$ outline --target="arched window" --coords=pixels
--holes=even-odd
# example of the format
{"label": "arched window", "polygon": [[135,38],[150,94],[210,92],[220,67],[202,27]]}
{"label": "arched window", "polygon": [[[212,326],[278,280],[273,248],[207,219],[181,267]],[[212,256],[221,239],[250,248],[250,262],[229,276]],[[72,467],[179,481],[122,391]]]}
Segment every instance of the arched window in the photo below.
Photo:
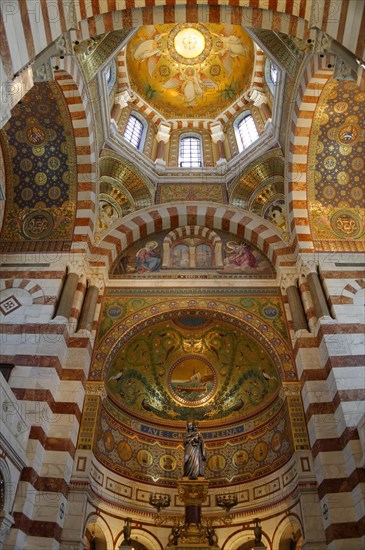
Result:
{"label": "arched window", "polygon": [[265,79],[270,91],[274,96],[276,91],[279,81],[280,74],[279,72],[279,68],[269,59],[267,59],[265,65]]}
{"label": "arched window", "polygon": [[143,149],[147,127],[145,121],[134,113],[129,116],[123,136],[126,140],[139,150]]}
{"label": "arched window", "polygon": [[200,136],[198,136],[191,134],[184,134],[180,136],[179,151],[179,166],[185,168],[202,167],[202,153],[201,140]]}
{"label": "arched window", "polygon": [[107,85],[108,92],[110,93],[112,90],[115,84],[116,80],[116,61],[113,59],[109,64],[106,69],[105,72],[105,77]]}
{"label": "arched window", "polygon": [[277,66],[270,62],[270,74],[271,80],[274,85],[276,85],[278,81],[278,77],[279,75]]}
{"label": "arched window", "polygon": [[249,112],[245,112],[243,116],[238,119],[235,125],[236,136],[239,150],[241,152],[246,148],[257,140],[259,136],[254,120],[252,116]]}

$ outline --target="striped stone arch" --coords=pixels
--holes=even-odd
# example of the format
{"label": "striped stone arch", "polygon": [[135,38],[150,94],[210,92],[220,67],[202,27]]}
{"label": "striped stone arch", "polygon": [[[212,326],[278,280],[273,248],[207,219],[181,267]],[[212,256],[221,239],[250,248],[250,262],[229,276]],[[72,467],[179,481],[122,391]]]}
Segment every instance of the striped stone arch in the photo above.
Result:
{"label": "striped stone arch", "polygon": [[341,299],[340,304],[354,304],[354,300],[356,303],[356,294],[360,291],[365,290],[365,278],[361,278],[349,283],[344,287],[341,295]]}
{"label": "striped stone arch", "polygon": [[239,238],[251,243],[264,253],[276,267],[282,262],[293,264],[292,247],[283,241],[279,235],[274,231],[270,223],[255,214],[224,205],[195,203],[186,204],[169,204],[158,206],[153,206],[128,215],[119,225],[115,224],[100,242],[98,247],[92,250],[93,255],[100,260],[101,256],[109,267],[122,251],[138,240],[165,230],[173,230],[180,227],[189,226],[200,226],[215,230],[221,230],[231,233]]}
{"label": "striped stone arch", "polygon": [[237,0],[228,0],[226,5],[217,5],[217,0],[208,0],[207,4],[187,3],[181,0],[161,0],[157,6],[149,0],[140,0],[138,8],[135,1],[97,0],[77,0],[76,11],[77,19],[81,21],[77,39],[83,40],[92,36],[125,28],[132,28],[141,25],[181,22],[231,23],[276,31],[305,40],[310,37],[309,22],[313,28],[317,28],[326,32],[360,58],[364,59],[364,35],[362,31],[365,8],[365,3],[353,2],[346,0],[327,0],[320,2],[316,0],[287,1],[271,0],[240,0],[240,5],[237,5]]}
{"label": "striped stone arch", "polygon": [[14,278],[12,279],[6,279],[0,280],[0,293],[5,290],[12,289],[19,289],[27,291],[32,298],[32,304],[45,304],[45,298],[44,293],[40,285],[28,279],[20,279]]}
{"label": "striped stone arch", "polygon": [[112,531],[108,523],[105,518],[101,515],[93,513],[89,513],[85,521],[84,526],[83,533],[84,535],[89,524],[97,524],[103,533],[106,542],[107,548],[113,548],[114,544]]}
{"label": "striped stone arch", "polygon": [[219,236],[211,229],[205,227],[199,226],[185,226],[174,229],[167,234],[164,240],[167,244],[168,243],[171,247],[175,241],[182,238],[195,236],[212,242],[213,243],[219,242],[221,240]]}
{"label": "striped stone arch", "polygon": [[322,57],[313,55],[306,66],[299,85],[294,106],[291,127],[286,178],[288,182],[288,211],[291,233],[296,245],[297,249],[307,252],[314,250],[314,246],[310,230],[308,211],[307,179],[309,142],[313,118],[322,90],[333,73],[331,69],[326,66],[334,61],[330,56]]}
{"label": "striped stone arch", "polygon": [[74,231],[74,242],[83,242],[87,241],[89,245],[92,241],[95,224],[98,174],[98,169],[96,145],[96,138],[93,128],[92,117],[85,84],[75,58],[66,55],[65,58],[56,60],[59,69],[55,71],[55,79],[62,91],[71,117],[74,135],[77,159],[77,210]]}
{"label": "striped stone arch", "polygon": [[[228,0],[228,5],[219,5],[213,0],[208,0],[207,4],[194,4],[177,0],[172,4],[167,0],[163,0],[158,6],[154,5],[148,0],[142,0],[137,8],[133,0],[132,0],[127,8],[114,11],[117,5],[115,1],[95,0],[91,3],[87,0],[79,0],[80,8],[77,18],[81,21],[77,36],[79,41],[101,34],[125,28],[133,28],[142,25],[151,25],[165,23],[182,23],[189,22],[224,23],[254,27],[285,33],[305,40],[310,37],[310,32],[308,22],[311,16],[312,1],[302,2],[298,8],[297,2],[279,2],[273,0],[274,9],[268,9],[268,0],[241,0],[239,7],[236,0]],[[118,7],[128,3],[118,2]]]}

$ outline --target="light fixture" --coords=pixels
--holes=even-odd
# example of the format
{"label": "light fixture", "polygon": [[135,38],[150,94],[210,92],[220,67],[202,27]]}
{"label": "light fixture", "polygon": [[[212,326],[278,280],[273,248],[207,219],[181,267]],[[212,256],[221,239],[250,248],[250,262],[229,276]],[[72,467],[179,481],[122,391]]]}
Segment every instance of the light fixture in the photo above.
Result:
{"label": "light fixture", "polygon": [[168,507],[170,505],[171,499],[170,495],[164,494],[155,494],[155,493],[150,495],[149,499],[149,503],[155,508],[156,508],[158,514],[160,513],[161,509]]}
{"label": "light fixture", "polygon": [[228,493],[230,494],[216,495],[216,502],[217,506],[224,508],[227,513],[229,513],[232,507],[233,508],[236,504],[237,506],[238,500],[237,495],[232,494]]}
{"label": "light fixture", "polygon": [[203,34],[197,29],[192,27],[188,27],[181,30],[177,33],[174,39],[174,46],[177,53],[183,57],[187,59],[192,59],[200,55],[203,51],[205,47],[205,38]]}

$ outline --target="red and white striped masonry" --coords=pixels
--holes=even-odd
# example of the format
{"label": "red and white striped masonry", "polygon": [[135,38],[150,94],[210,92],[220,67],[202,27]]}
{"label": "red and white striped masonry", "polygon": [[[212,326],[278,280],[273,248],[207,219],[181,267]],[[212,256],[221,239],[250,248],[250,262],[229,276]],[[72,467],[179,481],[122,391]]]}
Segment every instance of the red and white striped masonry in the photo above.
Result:
{"label": "red and white striped masonry", "polygon": [[73,57],[67,56],[63,59],[56,60],[60,69],[55,72],[55,78],[63,93],[71,116],[76,147],[78,180],[77,212],[75,223],[74,241],[86,241],[91,242],[95,223],[98,177],[97,154],[93,122],[86,89],[76,61]]}
{"label": "red and white striped masonry", "polygon": [[[293,350],[299,378],[303,384],[302,396],[317,478],[319,496],[322,508],[327,508],[328,512],[324,518],[325,531],[328,548],[347,548],[351,537],[353,547],[362,548],[365,537],[365,518],[363,506],[363,498],[359,498],[365,478],[363,464],[359,458],[364,457],[358,430],[358,425],[364,412],[364,393],[365,389],[364,370],[364,319],[363,315],[365,282],[359,256],[353,255],[347,258],[347,267],[340,267],[334,253],[330,266],[323,264],[321,268],[321,275],[334,319],[327,317],[321,318],[315,331],[310,334],[297,335]],[[328,254],[319,255],[320,261],[328,262]],[[342,539],[343,545],[337,546]]]}
{"label": "red and white striped masonry", "polygon": [[334,0],[301,0],[300,2],[272,0],[240,0],[240,5],[234,0],[228,0],[228,5],[218,5],[214,0],[198,3],[192,0],[187,3],[173,0],[163,5],[164,0],[156,7],[155,0],[141,1],[137,8],[135,0],[76,0],[72,3],[59,0],[51,3],[43,1],[34,3],[30,5],[22,0],[13,0],[9,2],[0,2],[0,29],[2,74],[0,84],[12,79],[14,74],[23,68],[42,51],[73,25],[69,10],[74,7],[77,19],[80,23],[80,28],[77,34],[79,40],[115,30],[159,23],[194,22],[229,23],[249,26],[277,31],[306,40],[310,35],[309,22],[321,30],[325,31],[361,59],[365,59],[365,35],[362,31],[365,24],[365,3],[360,1]]}
{"label": "red and white striped masonry", "polygon": [[223,205],[191,204],[153,206],[131,214],[118,226],[113,228],[91,252],[103,262],[110,266],[119,254],[135,241],[165,230],[171,230],[186,226],[199,226],[206,227],[212,230],[222,230],[237,235],[237,238],[247,240],[259,248],[272,262],[276,267],[282,261],[286,261],[291,254],[291,248],[282,241],[279,235],[273,231],[271,224],[254,214]]}
{"label": "red and white striped masonry", "polygon": [[328,80],[332,75],[332,70],[327,68],[330,58],[326,57],[313,56],[307,65],[298,88],[293,113],[291,126],[287,174],[288,186],[288,212],[291,231],[293,237],[296,241],[297,248],[305,252],[315,250],[310,231],[308,212],[307,179],[309,142],[313,117],[322,91]]}

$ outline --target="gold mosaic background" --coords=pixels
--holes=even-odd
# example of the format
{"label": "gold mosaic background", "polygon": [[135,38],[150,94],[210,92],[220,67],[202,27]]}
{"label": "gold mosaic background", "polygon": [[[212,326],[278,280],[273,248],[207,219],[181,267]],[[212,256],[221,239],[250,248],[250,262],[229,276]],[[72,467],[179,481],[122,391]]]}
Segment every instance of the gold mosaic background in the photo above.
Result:
{"label": "gold mosaic background", "polygon": [[364,201],[365,159],[365,92],[360,90],[354,82],[331,80],[325,87],[315,112],[309,147],[308,172],[309,210],[311,229],[316,247],[320,249],[346,249],[360,250],[364,248],[364,242],[360,243],[365,231]]}
{"label": "gold mosaic background", "polygon": [[[141,27],[127,45],[127,62],[128,74],[131,86],[142,98],[167,118],[213,118],[232,103],[236,99],[250,86],[254,59],[254,50],[253,43],[241,26],[218,24],[170,24]],[[172,36],[187,26],[196,28],[205,36],[206,48],[202,55],[189,61],[178,57],[173,46]]]}

